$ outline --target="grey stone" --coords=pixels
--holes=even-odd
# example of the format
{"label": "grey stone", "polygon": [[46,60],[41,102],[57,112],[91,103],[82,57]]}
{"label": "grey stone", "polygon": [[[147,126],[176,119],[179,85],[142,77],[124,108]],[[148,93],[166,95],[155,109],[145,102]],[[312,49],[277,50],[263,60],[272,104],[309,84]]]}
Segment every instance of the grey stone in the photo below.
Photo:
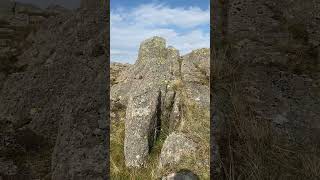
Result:
{"label": "grey stone", "polygon": [[180,161],[183,156],[190,156],[194,153],[195,153],[197,146],[192,140],[188,139],[185,135],[181,133],[177,133],[173,132],[168,136],[163,145],[160,156],[160,161],[159,165],[161,169],[162,168],[168,165],[176,164]]}
{"label": "grey stone", "polygon": [[156,138],[156,136],[159,130],[158,124],[160,120],[159,113],[159,99],[160,95],[159,91],[150,91],[152,92],[147,92],[140,95],[131,96],[128,102],[128,106],[126,112],[126,122],[125,137],[124,148],[126,164],[129,167],[140,167],[144,165],[145,161],[150,150]]}

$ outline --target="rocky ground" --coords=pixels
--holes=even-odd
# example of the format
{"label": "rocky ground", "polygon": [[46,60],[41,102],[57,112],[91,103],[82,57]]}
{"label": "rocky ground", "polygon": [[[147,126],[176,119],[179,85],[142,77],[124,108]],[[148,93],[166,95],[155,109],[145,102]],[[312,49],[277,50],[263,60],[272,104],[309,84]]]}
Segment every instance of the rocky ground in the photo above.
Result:
{"label": "rocky ground", "polygon": [[[116,76],[116,83],[112,84],[110,97],[111,101],[111,175],[115,178],[122,178],[137,177],[151,179],[162,177],[165,179],[171,179],[175,176],[179,176],[178,170],[186,169],[194,173],[193,178],[198,177],[201,179],[209,179],[209,137],[210,133],[209,110],[209,67],[210,53],[209,49],[201,49],[195,50],[184,56],[180,56],[179,51],[172,47],[167,47],[165,39],[158,37],[154,37],[141,42],[138,58],[134,65],[122,66],[118,64],[111,64],[111,72],[115,72],[122,67],[121,73]],[[172,173],[178,173],[173,176]]]}

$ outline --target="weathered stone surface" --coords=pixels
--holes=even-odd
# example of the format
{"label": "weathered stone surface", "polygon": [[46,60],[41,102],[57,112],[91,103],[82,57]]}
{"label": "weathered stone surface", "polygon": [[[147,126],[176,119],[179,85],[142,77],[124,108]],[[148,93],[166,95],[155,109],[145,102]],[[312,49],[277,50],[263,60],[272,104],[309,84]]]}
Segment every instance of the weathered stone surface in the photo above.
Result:
{"label": "weathered stone surface", "polygon": [[160,168],[162,168],[168,165],[177,164],[178,164],[181,159],[185,156],[192,156],[192,153],[195,153],[197,146],[193,141],[187,138],[184,134],[178,133],[171,133],[167,138],[164,144],[163,145],[160,156]]}
{"label": "weathered stone surface", "polygon": [[208,84],[209,82],[210,68],[210,49],[206,48],[201,49],[195,50],[188,54],[184,56],[183,57],[181,68],[182,79],[187,82],[196,82],[202,84]]}
{"label": "weathered stone surface", "polygon": [[[168,92],[167,86],[170,80],[174,78],[171,72],[173,64],[178,63],[178,51],[166,48],[166,43],[164,39],[159,37],[153,37],[142,42],[140,48],[137,62],[126,72],[126,80],[118,85],[114,85],[112,89],[112,95],[121,100],[117,101],[120,102],[123,97],[122,104],[127,104],[126,132],[125,139],[126,164],[129,166],[142,166],[155,140],[154,134],[158,134],[159,129],[154,129],[156,124],[160,123],[160,119],[164,114],[168,114],[165,110],[167,101],[170,101],[170,96]],[[142,109],[146,108],[144,104],[139,102],[145,102],[152,103],[148,105],[151,109],[139,116],[133,115],[132,112],[136,109]],[[133,141],[132,132],[138,133],[135,141],[134,139]],[[139,157],[139,163],[136,163],[136,157]],[[141,137],[144,139],[142,143]],[[138,152],[137,148],[141,148]],[[136,154],[134,156],[129,154]]]}
{"label": "weathered stone surface", "polygon": [[129,68],[130,65],[128,64],[115,63],[111,63],[110,66],[110,76],[111,86],[113,86],[115,84],[119,83],[118,79],[119,79],[120,74],[128,68]]}
{"label": "weathered stone surface", "polygon": [[1,158],[0,163],[11,161],[17,168],[16,172],[12,171],[9,178],[14,179],[20,179],[21,175],[24,175],[23,179],[107,179],[107,148],[106,138],[108,126],[108,120],[106,99],[107,87],[108,51],[106,47],[108,40],[106,36],[108,29],[105,9],[98,9],[90,12],[80,10],[67,14],[51,17],[31,36],[27,37],[28,45],[17,58],[14,67],[18,67],[20,71],[15,71],[8,74],[0,91],[0,141],[5,144],[0,149],[0,157],[6,157],[5,161]]}
{"label": "weathered stone surface", "polygon": [[141,92],[139,94],[130,96],[126,112],[125,136],[124,149],[126,161],[126,165],[129,167],[141,167],[145,161],[152,146],[156,138],[159,134],[160,130],[160,113],[161,100],[160,102],[161,95],[159,91],[151,91]]}

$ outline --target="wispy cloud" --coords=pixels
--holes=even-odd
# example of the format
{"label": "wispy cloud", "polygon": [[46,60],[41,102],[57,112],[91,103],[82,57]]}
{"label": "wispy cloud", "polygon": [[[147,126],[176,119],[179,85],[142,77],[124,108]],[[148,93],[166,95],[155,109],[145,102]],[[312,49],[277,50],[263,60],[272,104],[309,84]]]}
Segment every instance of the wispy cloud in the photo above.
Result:
{"label": "wispy cloud", "polygon": [[116,61],[134,63],[136,59],[139,46],[139,43],[145,39],[157,35],[166,38],[168,44],[173,46],[180,50],[182,54],[186,53],[196,48],[209,47],[209,34],[210,12],[209,8],[205,10],[196,7],[176,8],[172,8],[166,5],[160,4],[153,3],[141,5],[135,8],[129,9],[124,8],[111,10],[111,60]]}

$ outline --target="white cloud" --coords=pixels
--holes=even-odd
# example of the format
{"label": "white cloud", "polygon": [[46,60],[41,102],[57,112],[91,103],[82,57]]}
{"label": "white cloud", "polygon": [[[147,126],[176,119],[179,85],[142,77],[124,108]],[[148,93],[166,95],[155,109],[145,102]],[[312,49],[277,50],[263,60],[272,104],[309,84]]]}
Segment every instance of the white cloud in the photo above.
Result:
{"label": "white cloud", "polygon": [[127,62],[134,63],[136,59],[140,43],[144,40],[153,36],[160,36],[167,39],[167,45],[171,45],[180,50],[181,54],[184,54],[194,49],[205,47],[209,47],[210,35],[209,36],[210,13],[209,9],[205,10],[196,7],[182,8],[172,8],[159,4],[145,4],[147,5],[142,5],[130,10],[128,9],[117,9],[111,11],[111,61]]}
{"label": "white cloud", "polygon": [[185,8],[187,9],[181,8],[170,8],[163,5],[149,4],[145,5],[143,5],[135,9],[132,15],[135,19],[135,21],[140,23],[144,23],[147,25],[175,25],[179,27],[194,27],[210,21],[210,17],[209,10],[204,11],[199,8],[195,7]]}

